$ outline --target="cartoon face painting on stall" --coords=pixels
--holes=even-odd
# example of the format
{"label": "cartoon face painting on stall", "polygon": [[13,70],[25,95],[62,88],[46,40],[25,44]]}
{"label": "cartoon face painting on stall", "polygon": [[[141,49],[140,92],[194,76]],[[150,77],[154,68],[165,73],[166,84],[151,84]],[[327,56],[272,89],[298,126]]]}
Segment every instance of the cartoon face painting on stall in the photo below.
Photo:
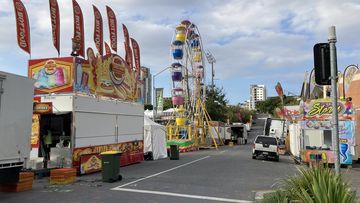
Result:
{"label": "cartoon face painting on stall", "polygon": [[[335,159],[334,152],[333,153],[334,147],[332,144],[332,104],[330,99],[321,99],[317,100],[309,100],[302,102],[300,112],[302,114],[302,118],[298,122],[300,125],[302,132],[301,140],[302,156],[302,162],[309,162],[313,159],[315,154],[321,155],[322,161],[329,163],[334,163]],[[352,161],[355,156],[355,121],[354,110],[351,101],[351,97],[346,100],[340,100],[338,103],[339,135],[339,142],[340,164],[352,164]]]}

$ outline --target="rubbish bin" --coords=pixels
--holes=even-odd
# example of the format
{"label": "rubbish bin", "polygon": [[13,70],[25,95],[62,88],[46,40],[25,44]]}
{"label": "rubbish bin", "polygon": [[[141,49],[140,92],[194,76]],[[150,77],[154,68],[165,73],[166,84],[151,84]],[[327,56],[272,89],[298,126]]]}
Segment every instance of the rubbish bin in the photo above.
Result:
{"label": "rubbish bin", "polygon": [[114,182],[123,178],[121,177],[123,176],[119,175],[120,163],[120,159],[121,153],[118,151],[108,151],[101,153],[102,165],[102,181],[105,182]]}
{"label": "rubbish bin", "polygon": [[179,160],[179,149],[178,145],[174,144],[175,145],[170,145],[170,160]]}
{"label": "rubbish bin", "polygon": [[316,159],[316,154],[310,154],[309,156],[311,161],[315,161]]}
{"label": "rubbish bin", "polygon": [[315,154],[310,154],[310,166],[313,167],[319,167],[322,163],[322,154],[321,154],[313,153]]}

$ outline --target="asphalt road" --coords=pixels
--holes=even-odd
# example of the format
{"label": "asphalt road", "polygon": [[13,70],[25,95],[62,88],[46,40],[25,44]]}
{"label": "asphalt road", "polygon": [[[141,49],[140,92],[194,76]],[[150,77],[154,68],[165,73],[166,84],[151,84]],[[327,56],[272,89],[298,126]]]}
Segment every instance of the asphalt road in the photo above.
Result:
{"label": "asphalt road", "polygon": [[121,168],[120,172],[123,177],[123,181],[112,183],[102,183],[100,173],[79,177],[77,182],[73,184],[63,186],[53,185],[49,185],[46,178],[40,179],[35,181],[33,190],[20,193],[0,193],[0,202],[18,202],[22,201],[31,202],[246,202],[253,200],[256,192],[272,189],[273,184],[277,182],[282,178],[296,173],[296,167],[290,159],[286,156],[280,157],[280,162],[276,162],[261,160],[252,160],[251,153],[252,142],[256,134],[262,134],[263,120],[257,120],[255,125],[250,133],[249,140],[247,145],[237,145],[233,147],[225,146],[219,148],[219,150],[212,149],[180,154],[180,160],[172,160],[166,159],[154,161],[145,161],[141,163]]}

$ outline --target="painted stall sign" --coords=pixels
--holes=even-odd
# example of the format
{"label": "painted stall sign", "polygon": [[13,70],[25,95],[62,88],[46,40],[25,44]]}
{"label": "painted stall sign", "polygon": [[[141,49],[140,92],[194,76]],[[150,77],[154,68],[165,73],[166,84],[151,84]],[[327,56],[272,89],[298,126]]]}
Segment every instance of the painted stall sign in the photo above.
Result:
{"label": "painted stall sign", "polygon": [[38,114],[33,114],[32,119],[32,123],[31,140],[31,147],[34,148],[38,148],[39,146],[40,130],[40,115]]}
{"label": "painted stall sign", "polygon": [[355,125],[354,121],[340,121],[339,124],[339,144],[340,162],[343,164],[352,164],[352,159],[351,148],[354,147],[355,143],[354,135],[355,133]]}
{"label": "painted stall sign", "polygon": [[77,93],[84,94],[91,94],[119,99],[129,101],[138,101],[138,95],[134,94],[136,91],[136,87],[141,85],[141,83],[136,77],[136,73],[126,63],[119,55],[113,54],[102,56],[96,56],[91,48],[87,49],[88,61],[76,60],[75,67],[76,78],[75,89]]}
{"label": "painted stall sign", "polygon": [[87,174],[100,171],[102,167],[102,165],[101,158],[99,154],[88,154],[86,155],[82,155],[80,159],[80,173],[83,174]]}
{"label": "painted stall sign", "polygon": [[33,109],[33,113],[36,114],[51,114],[53,112],[52,103],[50,102],[44,102],[42,103],[34,103]]}
{"label": "painted stall sign", "polygon": [[122,153],[121,158],[121,165],[125,165],[141,161],[143,160],[143,141],[134,141],[132,142],[121,143],[113,144],[103,145],[84,147],[79,148],[75,148],[73,152],[73,166],[79,168],[85,172],[87,168],[81,169],[80,167],[84,166],[85,167],[84,163],[91,159],[91,156],[95,154],[100,154],[101,152],[110,151],[119,151]]}
{"label": "painted stall sign", "polygon": [[60,58],[40,59],[30,60],[29,63],[28,77],[35,79],[35,94],[44,94],[64,92],[72,92],[73,90],[72,83],[73,85],[73,72],[72,74],[73,58],[71,57],[64,58]]}
{"label": "painted stall sign", "polygon": [[[332,103],[330,100],[324,99],[320,99],[322,100],[309,100],[301,104],[300,111],[303,115],[302,119],[307,119],[324,120],[328,120],[332,118],[332,114],[333,110]],[[338,111],[339,120],[352,120],[354,119],[353,112],[352,108],[353,108],[351,101],[347,101],[341,100],[342,101],[338,101],[338,107],[337,111]]]}

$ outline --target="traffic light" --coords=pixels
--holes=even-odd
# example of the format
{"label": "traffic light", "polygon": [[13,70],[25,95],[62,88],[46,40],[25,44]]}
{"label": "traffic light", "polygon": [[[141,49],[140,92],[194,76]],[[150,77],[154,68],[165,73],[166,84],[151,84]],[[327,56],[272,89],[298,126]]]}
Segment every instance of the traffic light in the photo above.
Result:
{"label": "traffic light", "polygon": [[331,85],[331,82],[330,78],[331,74],[330,63],[330,48],[329,43],[317,43],[319,44],[315,44],[313,50],[314,54],[314,58],[315,78],[315,82],[319,85]]}

